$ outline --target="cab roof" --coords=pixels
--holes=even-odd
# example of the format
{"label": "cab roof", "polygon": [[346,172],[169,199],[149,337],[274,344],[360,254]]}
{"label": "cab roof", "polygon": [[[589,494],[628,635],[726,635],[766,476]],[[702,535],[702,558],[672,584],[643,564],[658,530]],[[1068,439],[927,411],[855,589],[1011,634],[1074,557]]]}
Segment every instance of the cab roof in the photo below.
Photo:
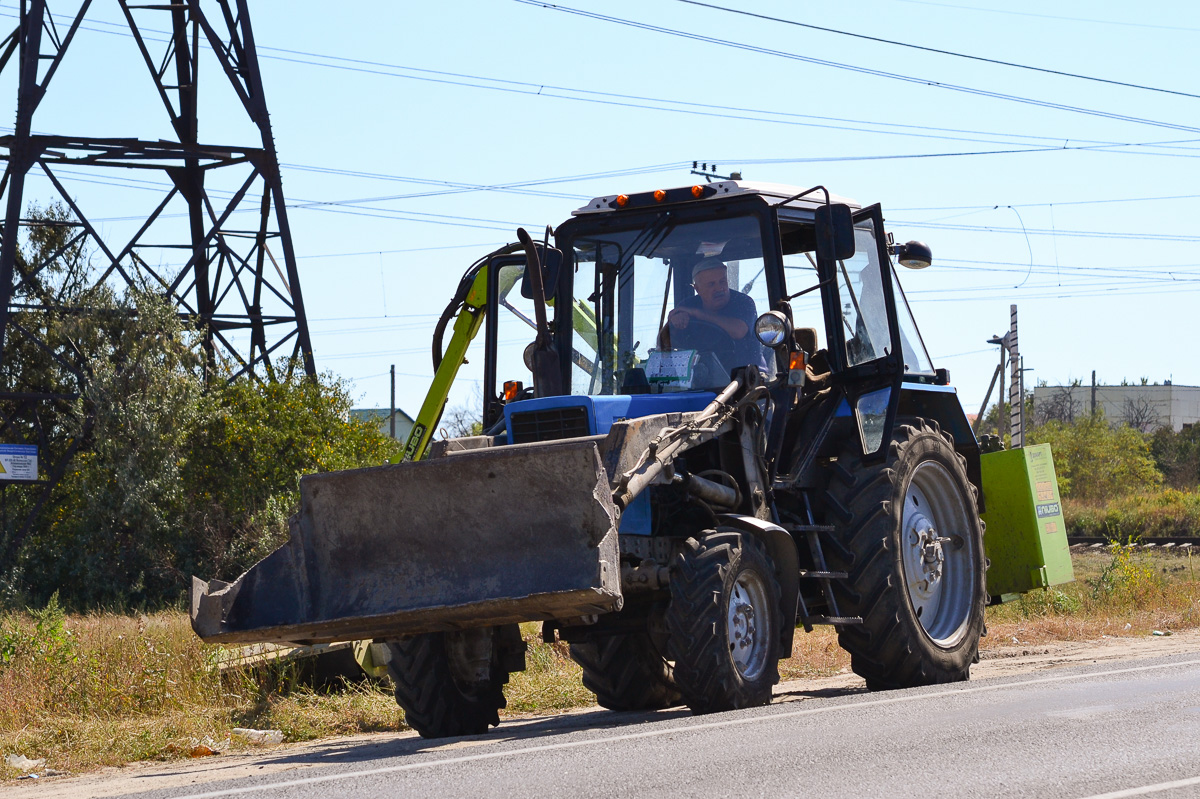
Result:
{"label": "cab roof", "polygon": [[[812,209],[825,204],[824,192],[815,191],[799,199],[789,199],[806,190],[805,188],[774,183],[738,180],[725,180],[700,185],[705,189],[705,196],[697,199],[689,198],[685,202],[698,203],[747,195],[761,196],[770,205],[775,206],[785,203],[789,207]],[[617,213],[623,210],[616,207],[617,198],[622,195],[608,195],[595,198],[585,205],[573,211],[572,216],[605,213]],[[848,205],[853,209],[861,208],[859,202],[830,193],[830,202]],[[689,186],[665,190],[674,197],[688,190]]]}

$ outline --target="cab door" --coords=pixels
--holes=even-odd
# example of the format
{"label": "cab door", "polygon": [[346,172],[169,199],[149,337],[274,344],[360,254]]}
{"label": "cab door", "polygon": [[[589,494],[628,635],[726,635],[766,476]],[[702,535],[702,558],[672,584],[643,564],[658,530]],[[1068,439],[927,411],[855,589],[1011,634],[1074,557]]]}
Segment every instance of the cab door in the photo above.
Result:
{"label": "cab door", "polygon": [[833,369],[845,392],[846,406],[839,412],[852,414],[858,426],[863,455],[878,456],[886,451],[884,446],[891,438],[900,396],[900,389],[905,369],[882,215],[879,204],[853,214],[855,253],[850,258],[822,262],[827,330]]}

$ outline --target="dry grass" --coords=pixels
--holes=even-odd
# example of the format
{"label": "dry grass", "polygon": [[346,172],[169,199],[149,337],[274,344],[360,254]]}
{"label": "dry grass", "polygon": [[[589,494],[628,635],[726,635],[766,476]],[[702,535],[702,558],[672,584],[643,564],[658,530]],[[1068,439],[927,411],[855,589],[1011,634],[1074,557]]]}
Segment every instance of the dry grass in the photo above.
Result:
{"label": "dry grass", "polygon": [[1103,549],[1073,554],[1076,579],[1074,583],[1023,595],[1018,601],[988,609],[988,637],[984,639],[984,649],[1010,645],[1054,641],[1095,640],[1105,635],[1115,637],[1141,637],[1157,630],[1164,633],[1200,627],[1200,555],[1114,546]]}
{"label": "dry grass", "polygon": [[[295,667],[277,665],[219,675],[214,665],[217,648],[199,643],[181,611],[134,617],[109,615],[65,616],[53,610],[0,614],[0,756],[15,753],[47,760],[47,767],[74,772],[139,760],[186,758],[196,743],[208,740],[221,752],[247,747],[229,735],[233,726],[282,730],[289,742],[335,735],[404,728],[402,715],[385,685],[362,681],[330,695],[299,686]],[[1077,583],[1027,595],[1014,603],[989,609],[985,649],[1020,643],[1095,639],[1101,636],[1145,636],[1153,630],[1172,631],[1200,626],[1200,558],[1119,549],[1075,555]],[[534,623],[521,630],[529,646],[527,671],[513,675],[506,691],[509,716],[591,706],[595,697],[581,685],[579,668],[569,659],[565,643],[543,644]],[[798,630],[791,657],[779,663],[784,680],[826,677],[847,670],[850,662],[830,628],[819,628],[810,635]],[[0,761],[0,780],[19,776]]]}

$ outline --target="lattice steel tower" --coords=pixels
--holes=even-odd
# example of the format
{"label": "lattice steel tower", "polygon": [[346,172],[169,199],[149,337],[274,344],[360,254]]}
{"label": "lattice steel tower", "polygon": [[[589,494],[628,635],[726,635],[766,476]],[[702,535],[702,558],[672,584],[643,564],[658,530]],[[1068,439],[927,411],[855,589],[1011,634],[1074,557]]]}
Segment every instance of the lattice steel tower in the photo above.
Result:
{"label": "lattice steel tower", "polygon": [[[44,175],[78,221],[71,243],[89,245],[100,265],[96,281],[139,282],[163,293],[183,314],[199,323],[210,360],[220,354],[234,361],[237,375],[260,370],[271,376],[275,361],[295,358],[311,376],[315,369],[275,150],[246,0],[182,0],[161,4],[139,4],[116,0],[150,76],[145,91],[157,90],[177,141],[33,134],[35,115],[77,32],[86,27],[93,0],[70,3],[72,14],[52,14],[45,0],[22,0],[18,27],[0,46],[0,74],[12,63],[19,71],[15,133],[0,138],[0,148],[6,149],[7,166],[0,186],[5,211],[0,264],[0,338],[21,332],[10,329],[20,229],[34,223],[23,217],[27,176],[36,170]],[[108,242],[68,191],[62,173],[85,170],[152,170],[167,175],[162,200],[128,240]],[[247,146],[201,144],[198,135],[199,64],[202,56],[215,59],[258,138]],[[232,190],[213,191],[205,186],[218,172],[238,171]],[[189,256],[167,272],[146,254],[155,252]],[[29,264],[34,273],[47,264]],[[176,220],[186,214],[186,227]]]}

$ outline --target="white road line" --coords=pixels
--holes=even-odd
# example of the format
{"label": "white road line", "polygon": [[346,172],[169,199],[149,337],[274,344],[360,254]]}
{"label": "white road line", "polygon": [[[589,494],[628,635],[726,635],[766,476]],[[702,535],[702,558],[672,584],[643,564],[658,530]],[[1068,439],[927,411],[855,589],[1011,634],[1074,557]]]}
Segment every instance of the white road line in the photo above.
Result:
{"label": "white road line", "polygon": [[[930,693],[910,694],[748,717],[699,723],[682,727],[674,726],[647,731],[541,745],[348,772],[186,795],[178,799],[208,799],[344,780],[542,752],[570,749],[729,727],[740,726],[854,709],[929,700],[938,697],[955,696],[1070,681],[1087,681],[1095,678],[1165,669],[1200,665],[1200,658],[1172,663],[1109,670],[1081,675],[1077,674],[1041,678],[1001,684],[953,688]],[[1119,792],[1085,799],[1115,799],[1122,796],[1136,796],[1158,786],[1149,786],[1143,789],[1130,789],[1136,793]],[[1200,778],[1179,785],[1200,782]]]}
{"label": "white road line", "polygon": [[1200,784],[1200,777],[1194,777],[1175,781],[1161,783],[1090,796],[1082,799],[1123,799],[1127,797],[1141,796],[1153,793],[1191,786]]}

